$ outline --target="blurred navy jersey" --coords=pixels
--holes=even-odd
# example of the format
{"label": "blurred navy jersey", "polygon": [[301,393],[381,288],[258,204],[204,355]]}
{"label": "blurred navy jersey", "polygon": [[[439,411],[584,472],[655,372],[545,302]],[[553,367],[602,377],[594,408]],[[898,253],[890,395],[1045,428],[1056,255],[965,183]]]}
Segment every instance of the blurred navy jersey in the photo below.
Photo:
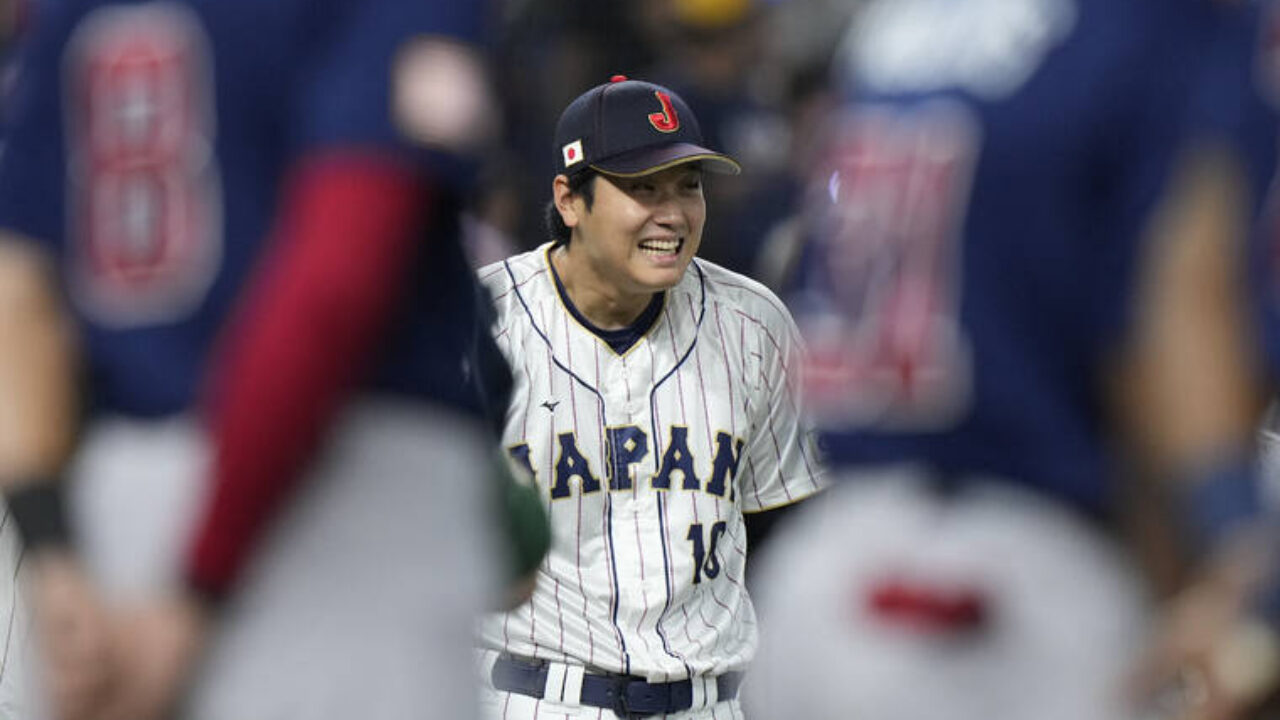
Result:
{"label": "blurred navy jersey", "polygon": [[[93,410],[149,416],[172,413],[189,407],[224,319],[272,227],[287,172],[307,157],[347,150],[387,154],[431,177],[432,183],[462,185],[468,178],[464,160],[412,146],[403,138],[392,112],[391,89],[396,61],[409,42],[424,35],[478,42],[486,30],[485,3],[442,3],[413,0],[202,0],[136,3],[95,0],[50,0],[37,4],[18,62],[19,80],[8,110],[6,151],[0,163],[0,225],[49,246],[82,331]],[[471,339],[475,294],[461,252],[431,238],[432,228],[423,228],[420,263],[405,271],[436,289],[429,302],[451,313],[402,313],[398,351],[414,357],[393,358],[379,384],[429,397],[473,405],[453,336]],[[443,195],[458,195],[463,187],[445,188]]]}
{"label": "blurred navy jersey", "polygon": [[1255,222],[1250,233],[1248,270],[1263,348],[1273,380],[1280,378],[1280,196],[1276,186],[1280,131],[1280,2],[1238,2],[1221,9],[1213,49],[1201,78],[1194,117],[1197,131],[1211,141],[1224,141],[1234,148],[1244,171]]}
{"label": "blurred navy jersey", "polygon": [[797,290],[789,295],[812,355],[804,381],[824,432],[823,446],[833,466],[922,461],[945,475],[1005,476],[1100,513],[1108,503],[1107,462],[1101,439],[1100,368],[1129,322],[1144,227],[1165,183],[1183,134],[1193,67],[1200,53],[1206,7],[1193,0],[892,0],[872,1],[854,26],[840,61],[846,105],[830,127],[831,144],[808,195],[810,234]]}

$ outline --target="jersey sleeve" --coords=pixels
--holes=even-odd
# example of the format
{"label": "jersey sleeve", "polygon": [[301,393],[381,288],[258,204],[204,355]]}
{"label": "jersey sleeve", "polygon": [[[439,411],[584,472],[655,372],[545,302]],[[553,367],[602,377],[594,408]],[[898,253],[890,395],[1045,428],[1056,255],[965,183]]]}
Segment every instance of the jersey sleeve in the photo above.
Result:
{"label": "jersey sleeve", "polygon": [[774,323],[764,322],[759,326],[762,336],[763,360],[758,372],[764,399],[759,418],[745,447],[740,462],[746,470],[738,476],[742,510],[747,513],[762,511],[796,502],[822,489],[825,483],[812,430],[807,421],[800,402],[802,359],[804,348],[798,329],[789,314],[779,307]]}
{"label": "jersey sleeve", "polygon": [[63,199],[64,175],[63,119],[59,54],[65,46],[70,26],[70,18],[64,3],[42,3],[18,50],[15,60],[16,83],[0,104],[3,109],[3,149],[0,153],[0,227],[40,241],[53,242],[61,235],[64,215]]}

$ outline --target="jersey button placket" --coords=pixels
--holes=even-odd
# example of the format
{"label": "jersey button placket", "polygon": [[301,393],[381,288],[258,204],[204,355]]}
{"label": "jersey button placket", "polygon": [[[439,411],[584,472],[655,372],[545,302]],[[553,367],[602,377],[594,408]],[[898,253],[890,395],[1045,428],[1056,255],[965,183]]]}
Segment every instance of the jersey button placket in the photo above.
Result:
{"label": "jersey button placket", "polygon": [[609,389],[610,393],[614,397],[615,406],[619,408],[624,417],[624,421],[630,423],[635,420],[636,401],[632,396],[630,375],[626,359],[622,358],[617,366],[616,381]]}
{"label": "jersey button placket", "polygon": [[630,396],[624,404],[624,409],[632,423],[641,421],[646,405],[643,386],[638,382],[633,382],[630,364],[624,361],[623,368],[623,374]]}

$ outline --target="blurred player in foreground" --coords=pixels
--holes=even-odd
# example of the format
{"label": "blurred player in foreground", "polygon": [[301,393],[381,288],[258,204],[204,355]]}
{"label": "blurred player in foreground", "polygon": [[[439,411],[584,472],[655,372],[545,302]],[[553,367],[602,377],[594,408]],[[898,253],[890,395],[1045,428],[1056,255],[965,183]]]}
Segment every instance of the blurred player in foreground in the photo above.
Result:
{"label": "blurred player in foreground", "polygon": [[[511,378],[486,332],[488,308],[457,244],[456,199],[468,180],[468,159],[491,122],[479,50],[487,21],[484,3],[395,0],[224,0],[136,3],[79,0],[41,5],[22,55],[6,154],[0,162],[0,287],[0,395],[0,478],[25,538],[49,713],[59,718],[141,720],[166,714],[215,619],[221,622],[189,705],[192,718],[467,717],[474,705],[470,671],[457,658],[470,651],[473,614],[496,593],[500,565],[487,512],[494,449],[485,404],[499,402]],[[271,518],[303,475],[309,480],[277,524]]]}
{"label": "blurred player in foreground", "polygon": [[[841,481],[824,503],[792,519],[757,578],[764,637],[746,708],[765,717],[1106,719],[1168,713],[1174,717],[1227,718],[1243,707],[1212,662],[1266,573],[1250,442],[1260,397],[1245,329],[1237,246],[1243,216],[1227,156],[1217,148],[1184,142],[1187,110],[1212,17],[1209,3],[1138,0],[1016,0],[1005,2],[872,1],[856,21],[841,61],[848,102],[833,124],[828,164],[814,176],[812,242],[793,307],[813,357],[806,376],[831,463]],[[1127,539],[1127,518],[1136,516],[1195,548],[1195,569],[1176,580],[1158,616]]]}
{"label": "blurred player in foreground", "polygon": [[704,146],[693,111],[665,87],[617,76],[577,97],[560,116],[555,141],[557,168],[548,216],[553,242],[481,270],[481,280],[494,294],[498,311],[495,336],[517,374],[512,403],[506,415],[503,444],[530,475],[551,515],[554,540],[530,604],[482,622],[483,710],[494,718],[634,717],[660,715],[672,718],[741,717],[737,694],[743,671],[755,652],[756,625],[744,575],[748,538],[758,526],[819,489],[820,476],[789,379],[802,354],[795,327],[782,303],[758,283],[696,258],[705,220],[704,172],[738,172],[737,162]]}

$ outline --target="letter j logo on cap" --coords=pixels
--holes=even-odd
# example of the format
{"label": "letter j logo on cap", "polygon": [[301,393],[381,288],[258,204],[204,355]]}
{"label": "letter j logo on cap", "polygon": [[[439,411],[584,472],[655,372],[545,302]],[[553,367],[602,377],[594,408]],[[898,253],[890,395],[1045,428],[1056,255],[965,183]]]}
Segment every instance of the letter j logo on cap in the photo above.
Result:
{"label": "letter j logo on cap", "polygon": [[582,161],[583,157],[582,140],[577,140],[562,147],[564,166],[568,168]]}
{"label": "letter j logo on cap", "polygon": [[676,131],[681,125],[670,97],[667,93],[656,90],[655,94],[661,105],[662,111],[653,113],[648,116],[649,121],[653,127],[661,132],[668,133]]}

